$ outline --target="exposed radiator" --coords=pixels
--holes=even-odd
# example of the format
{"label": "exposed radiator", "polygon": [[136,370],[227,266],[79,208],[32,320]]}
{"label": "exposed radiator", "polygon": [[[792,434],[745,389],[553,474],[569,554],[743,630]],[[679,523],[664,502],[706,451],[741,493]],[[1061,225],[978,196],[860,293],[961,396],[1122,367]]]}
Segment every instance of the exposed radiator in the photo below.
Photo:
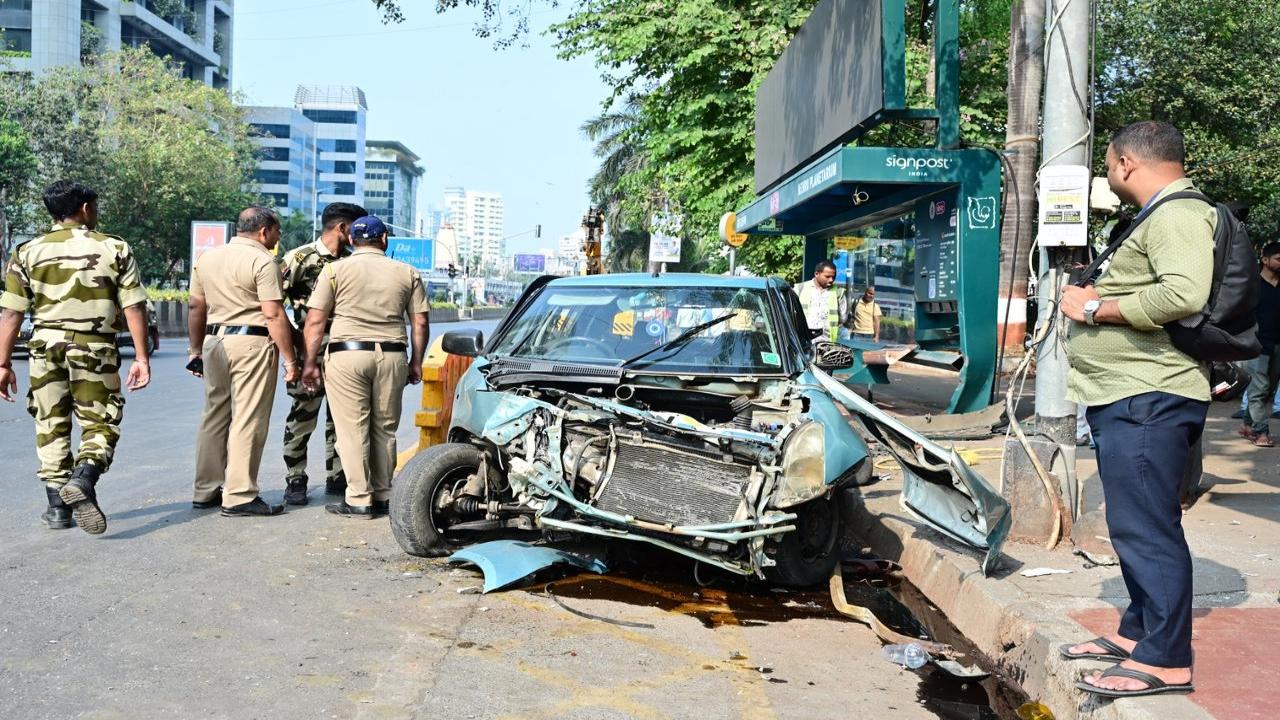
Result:
{"label": "exposed radiator", "polygon": [[704,525],[731,522],[738,510],[744,489],[750,479],[750,468],[664,448],[619,442],[612,472],[596,501],[597,508],[649,521],[683,525]]}

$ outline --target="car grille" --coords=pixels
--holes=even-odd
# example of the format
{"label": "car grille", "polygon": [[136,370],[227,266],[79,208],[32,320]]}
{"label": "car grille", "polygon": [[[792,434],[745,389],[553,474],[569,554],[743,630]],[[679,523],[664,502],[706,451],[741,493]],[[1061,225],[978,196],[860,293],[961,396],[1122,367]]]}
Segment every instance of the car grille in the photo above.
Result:
{"label": "car grille", "polygon": [[599,509],[633,516],[641,520],[680,525],[704,525],[731,522],[738,511],[744,490],[750,479],[750,468],[658,447],[621,442],[618,446],[612,473],[597,498],[596,505]]}

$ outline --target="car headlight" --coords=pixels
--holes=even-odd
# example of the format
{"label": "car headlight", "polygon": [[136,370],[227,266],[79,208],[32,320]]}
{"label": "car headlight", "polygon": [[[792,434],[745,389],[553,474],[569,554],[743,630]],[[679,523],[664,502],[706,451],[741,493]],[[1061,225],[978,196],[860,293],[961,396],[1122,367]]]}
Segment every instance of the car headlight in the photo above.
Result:
{"label": "car headlight", "polygon": [[796,429],[785,442],[783,450],[783,469],[781,482],[774,496],[773,507],[788,508],[803,503],[820,496],[826,492],[825,449],[825,432],[821,423],[810,421]]}

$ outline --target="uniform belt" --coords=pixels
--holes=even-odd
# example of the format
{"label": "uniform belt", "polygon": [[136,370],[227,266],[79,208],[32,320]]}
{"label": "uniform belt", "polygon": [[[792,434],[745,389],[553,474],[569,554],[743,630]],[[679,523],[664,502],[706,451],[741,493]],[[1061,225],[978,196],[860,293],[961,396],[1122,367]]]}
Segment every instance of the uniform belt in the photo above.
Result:
{"label": "uniform belt", "polygon": [[209,325],[208,334],[220,336],[237,335],[259,336],[264,337],[270,336],[267,327],[244,325],[215,325]]}
{"label": "uniform belt", "polygon": [[32,332],[51,332],[63,334],[65,339],[77,344],[85,345],[91,343],[109,343],[114,344],[116,339],[116,335],[107,333],[94,333],[68,330],[39,326],[35,326]]}
{"label": "uniform belt", "polygon": [[330,342],[327,348],[330,353],[343,351],[354,350],[371,351],[379,349],[385,352],[404,352],[407,346],[405,343],[397,342],[346,341],[340,341],[336,342]]}

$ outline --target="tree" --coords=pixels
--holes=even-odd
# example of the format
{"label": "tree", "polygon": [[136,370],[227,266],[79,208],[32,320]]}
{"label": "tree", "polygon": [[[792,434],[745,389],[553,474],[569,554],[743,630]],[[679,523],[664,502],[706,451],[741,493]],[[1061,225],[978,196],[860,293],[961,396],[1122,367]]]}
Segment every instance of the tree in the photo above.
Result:
{"label": "tree", "polygon": [[12,120],[0,118],[0,268],[5,267],[12,240],[9,218],[21,214],[20,201],[28,195],[30,183],[36,167],[35,157],[22,127]]}
{"label": "tree", "polygon": [[600,168],[588,183],[592,203],[603,210],[608,239],[608,251],[605,259],[608,272],[642,271],[646,266],[649,233],[643,229],[643,222],[635,223],[634,212],[628,207],[621,182],[629,175],[640,171],[647,161],[643,149],[635,140],[640,110],[640,97],[632,95],[618,111],[604,113],[585,122],[581,128],[583,135],[595,143],[594,153],[601,161]]}
{"label": "tree", "polygon": [[282,257],[284,253],[315,240],[315,235],[313,231],[313,220],[300,211],[281,216],[281,236],[279,253]]}
{"label": "tree", "polygon": [[[246,188],[251,180],[255,161],[243,112],[230,94],[181,77],[178,69],[146,49],[127,49],[91,59],[82,67],[56,68],[37,79],[12,75],[0,76],[0,113],[26,127],[42,184],[60,178],[75,178],[95,188],[100,195],[101,229],[129,240],[146,278],[176,280],[189,256],[189,228],[192,220],[231,219],[258,196]],[[23,231],[36,233],[43,221],[34,219]],[[33,191],[22,202],[39,205]]]}

